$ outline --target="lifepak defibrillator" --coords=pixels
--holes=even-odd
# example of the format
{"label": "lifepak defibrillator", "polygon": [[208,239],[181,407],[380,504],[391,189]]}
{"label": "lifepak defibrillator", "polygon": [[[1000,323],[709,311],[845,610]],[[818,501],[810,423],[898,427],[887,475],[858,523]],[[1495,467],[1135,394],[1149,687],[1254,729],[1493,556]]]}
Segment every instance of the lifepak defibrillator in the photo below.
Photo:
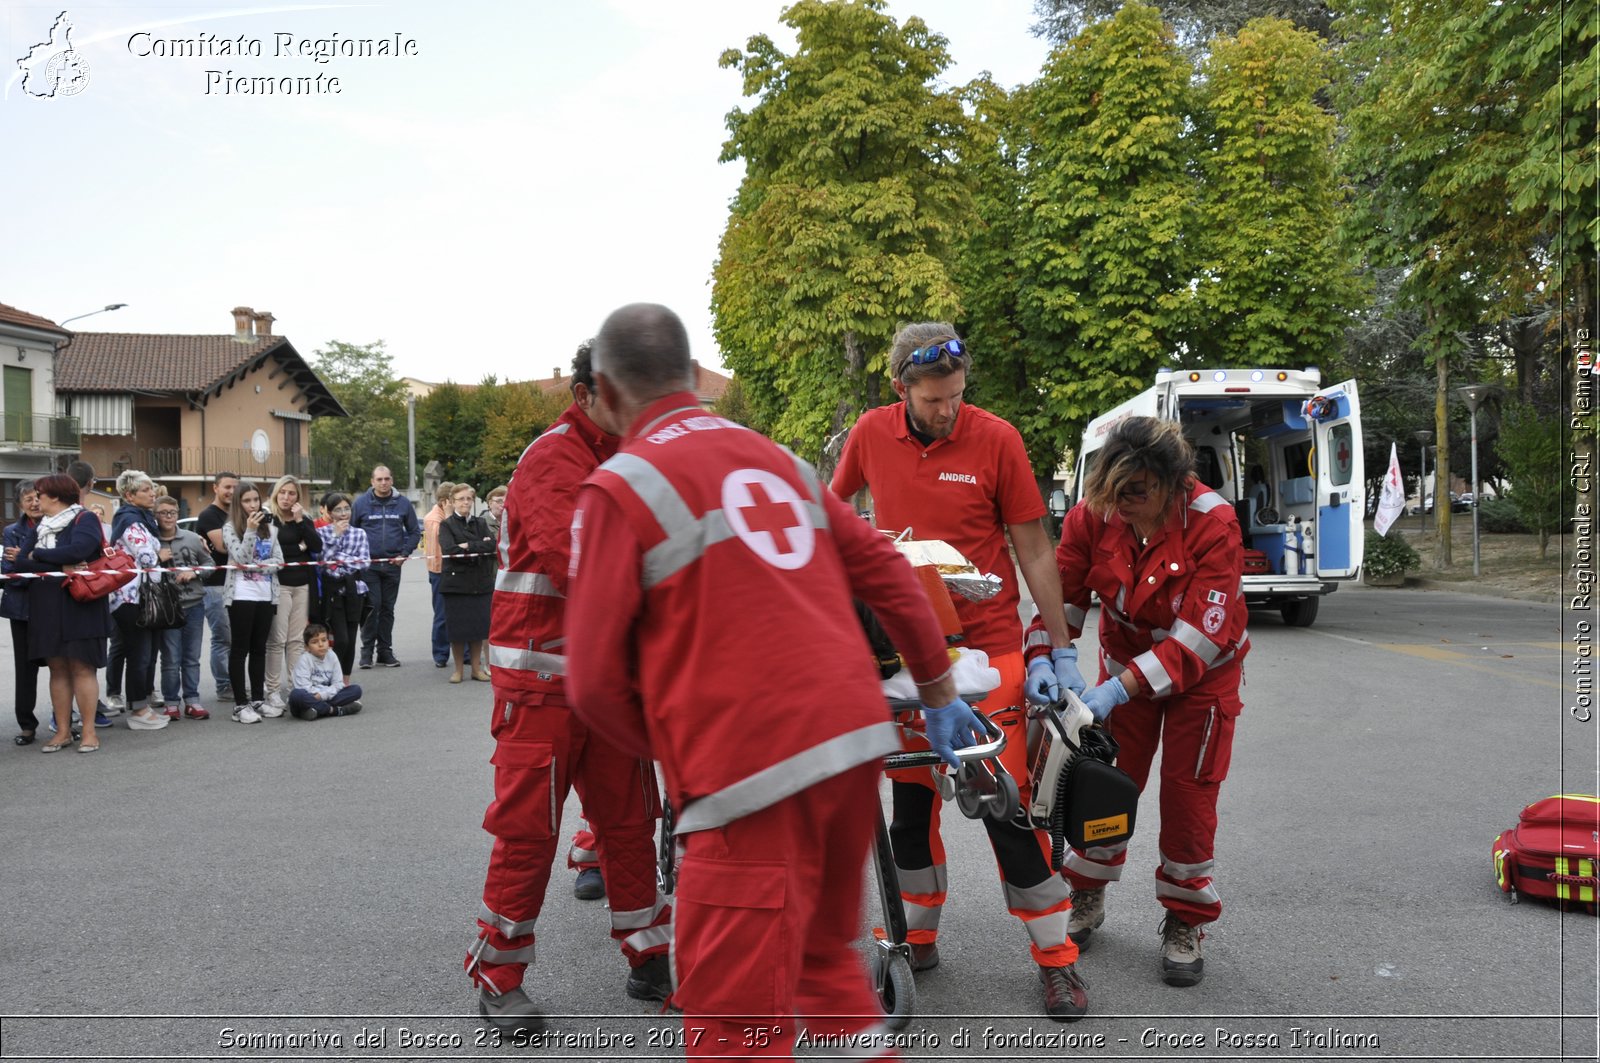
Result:
{"label": "lifepak defibrillator", "polygon": [[1130,777],[1114,765],[1119,747],[1075,693],[1064,691],[1062,700],[1047,706],[1030,706],[1027,731],[1031,800],[1024,811],[1032,827],[1050,833],[1052,870],[1060,870],[1067,845],[1079,850],[1125,842],[1133,835],[1139,789]]}

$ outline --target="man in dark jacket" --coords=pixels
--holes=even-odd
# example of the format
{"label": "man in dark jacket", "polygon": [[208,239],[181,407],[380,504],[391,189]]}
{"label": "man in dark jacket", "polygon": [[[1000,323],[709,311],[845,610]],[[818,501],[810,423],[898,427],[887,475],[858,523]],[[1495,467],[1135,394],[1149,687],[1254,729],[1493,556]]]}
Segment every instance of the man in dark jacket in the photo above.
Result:
{"label": "man in dark jacket", "polygon": [[420,541],[421,528],[411,502],[395,490],[391,469],[380,465],[373,469],[370,490],[359,495],[353,505],[351,525],[367,532],[372,563],[365,576],[373,608],[362,630],[362,647],[359,664],[363,668],[372,668],[376,644],[376,664],[387,667],[399,667],[401,662],[395,657],[392,644],[395,610],[400,585],[401,567]]}

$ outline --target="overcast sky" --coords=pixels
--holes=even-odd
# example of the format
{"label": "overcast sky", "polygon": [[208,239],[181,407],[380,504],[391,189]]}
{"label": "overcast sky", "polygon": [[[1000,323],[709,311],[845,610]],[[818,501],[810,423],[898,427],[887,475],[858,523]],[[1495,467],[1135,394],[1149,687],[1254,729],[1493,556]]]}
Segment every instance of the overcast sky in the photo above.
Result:
{"label": "overcast sky", "polygon": [[[386,341],[399,373],[431,380],[524,379],[549,375],[616,305],[640,299],[667,303],[685,317],[698,358],[720,365],[711,330],[709,276],[741,165],[717,163],[727,111],[741,103],[739,75],[716,64],[720,52],[764,31],[792,50],[775,1],[737,0],[488,3],[404,1],[369,5],[100,4],[66,9],[87,79],[75,94],[36,99],[25,91],[15,61],[46,40],[62,6],[7,2],[1,14],[4,91],[0,107],[5,264],[0,269],[0,301],[57,321],[118,301],[129,306],[74,323],[85,331],[230,333],[232,306],[274,312],[278,330],[308,356],[328,341]],[[1008,87],[1034,78],[1047,50],[1030,32],[1032,0],[896,0],[888,9],[899,20],[915,13],[950,40],[953,84],[987,70]],[[415,42],[415,54],[384,58],[275,56],[282,41],[395,37]],[[234,78],[337,77],[341,92],[285,97],[225,92]],[[261,55],[163,56],[171,41],[238,41],[260,41]]]}

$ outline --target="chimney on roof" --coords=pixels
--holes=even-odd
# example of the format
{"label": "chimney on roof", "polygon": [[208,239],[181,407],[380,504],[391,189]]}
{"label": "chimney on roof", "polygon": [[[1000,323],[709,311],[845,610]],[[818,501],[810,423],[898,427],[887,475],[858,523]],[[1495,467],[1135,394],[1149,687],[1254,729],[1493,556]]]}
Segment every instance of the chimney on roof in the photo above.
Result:
{"label": "chimney on roof", "polygon": [[270,312],[260,311],[254,313],[254,334],[257,339],[268,338],[273,335],[272,327],[276,317]]}
{"label": "chimney on roof", "polygon": [[552,382],[559,382],[562,378],[562,373],[561,368],[558,366],[553,369],[552,376]]}
{"label": "chimney on roof", "polygon": [[236,306],[231,312],[234,318],[235,330],[234,337],[235,341],[248,342],[252,340],[252,326],[255,316],[253,309],[243,306]]}

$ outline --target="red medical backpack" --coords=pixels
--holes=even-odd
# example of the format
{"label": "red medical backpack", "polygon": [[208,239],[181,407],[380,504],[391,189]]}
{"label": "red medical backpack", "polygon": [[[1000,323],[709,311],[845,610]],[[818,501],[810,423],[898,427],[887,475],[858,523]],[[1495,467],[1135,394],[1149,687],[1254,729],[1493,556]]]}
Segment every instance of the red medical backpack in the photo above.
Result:
{"label": "red medical backpack", "polygon": [[1569,794],[1549,797],[1525,807],[1517,825],[1496,837],[1493,852],[1497,884],[1515,899],[1521,894],[1557,902],[1563,907],[1575,902],[1595,915],[1597,896],[1600,892],[1600,796]]}

